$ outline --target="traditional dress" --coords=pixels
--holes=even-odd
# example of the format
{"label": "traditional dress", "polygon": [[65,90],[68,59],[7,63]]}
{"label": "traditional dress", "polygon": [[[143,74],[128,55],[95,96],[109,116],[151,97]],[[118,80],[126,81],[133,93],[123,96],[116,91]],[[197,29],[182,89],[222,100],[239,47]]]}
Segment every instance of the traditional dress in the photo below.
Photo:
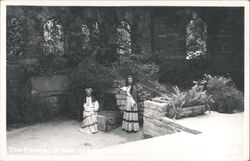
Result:
{"label": "traditional dress", "polygon": [[86,101],[83,105],[84,108],[83,113],[83,118],[82,125],[80,129],[80,132],[87,133],[87,134],[96,133],[98,132],[97,127],[97,112],[99,108],[99,104],[98,101],[97,101],[90,96],[87,96],[85,101]]}
{"label": "traditional dress", "polygon": [[123,87],[122,89],[127,92],[126,102],[125,107],[124,115],[123,116],[122,129],[123,129],[129,132],[134,131],[139,131],[138,111],[137,103],[137,91],[135,86],[131,87],[132,86],[126,86],[128,87]]}

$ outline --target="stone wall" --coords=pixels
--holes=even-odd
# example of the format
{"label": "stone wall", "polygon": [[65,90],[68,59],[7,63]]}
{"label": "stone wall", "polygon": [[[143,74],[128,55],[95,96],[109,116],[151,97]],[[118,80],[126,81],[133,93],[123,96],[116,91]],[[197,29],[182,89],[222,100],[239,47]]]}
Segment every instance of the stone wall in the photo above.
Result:
{"label": "stone wall", "polygon": [[[149,32],[151,27],[150,18],[150,9],[138,7],[134,8],[120,7],[66,7],[30,6],[7,6],[7,16],[17,18],[23,26],[24,30],[24,47],[21,55],[15,55],[8,57],[7,66],[7,85],[8,123],[15,123],[39,121],[48,119],[43,115],[50,115],[54,117],[54,113],[65,115],[70,115],[71,110],[60,106],[64,105],[66,107],[68,104],[69,96],[64,85],[69,83],[68,79],[64,79],[71,73],[72,68],[76,67],[80,60],[88,56],[89,52],[81,49],[81,41],[79,37],[80,28],[82,23],[87,23],[92,20],[98,23],[104,39],[99,41],[115,44],[116,35],[116,27],[120,20],[125,20],[131,25],[133,46],[132,47],[133,52],[137,54],[151,54],[151,33]],[[44,41],[43,32],[43,25],[48,19],[56,17],[62,25],[64,36],[64,56],[55,59],[61,61],[46,63],[52,59],[44,60],[42,65],[45,71],[41,72],[40,61],[43,56],[43,45]],[[50,72],[46,67],[55,65],[62,66],[63,63],[65,65],[58,70]],[[61,75],[57,84],[53,83],[53,79],[54,75]],[[39,103],[44,111],[37,110]],[[52,112],[57,107],[61,109],[56,112]],[[37,113],[32,115],[33,112]]]}
{"label": "stone wall", "polygon": [[[186,32],[186,26],[191,18],[191,12],[198,9],[194,8],[171,7],[169,8],[161,7],[154,8],[148,7],[69,7],[25,6],[7,6],[7,16],[12,16],[18,18],[22,23],[24,30],[24,45],[22,54],[8,57],[7,66],[7,88],[8,120],[12,122],[20,122],[27,116],[33,117],[31,108],[40,103],[35,101],[28,102],[33,96],[39,100],[41,98],[39,94],[34,96],[35,87],[31,79],[32,78],[49,76],[40,73],[36,70],[43,51],[43,25],[50,17],[57,17],[60,21],[62,25],[64,34],[64,56],[60,58],[59,65],[66,64],[61,70],[54,73],[49,73],[52,77],[57,74],[67,76],[78,65],[79,61],[74,61],[83,58],[90,53],[81,49],[81,43],[78,35],[81,23],[85,23],[91,20],[97,21],[103,34],[104,40],[99,40],[114,45],[116,37],[115,33],[118,22],[125,19],[131,26],[132,46],[132,53],[158,58],[160,69],[161,81],[177,84],[181,84],[186,81],[189,82],[205,72],[217,74],[230,74],[236,82],[237,86],[243,89],[244,79],[244,13],[243,8],[231,8],[221,7],[219,8],[205,7],[199,10],[200,16],[208,27],[208,47],[209,61],[205,69],[190,68],[190,64],[185,60],[186,54],[185,38]],[[124,96],[118,96],[118,103],[121,110],[124,106]],[[143,100],[139,100],[138,104],[141,117],[143,110]],[[25,112],[24,107],[30,108],[30,112]],[[68,111],[61,111],[65,116]],[[50,108],[51,104],[47,105],[43,105]],[[45,116],[36,116],[42,119]],[[60,97],[59,100],[67,100]],[[64,87],[63,90],[59,89],[59,91],[65,91]],[[51,98],[55,102],[55,97]],[[50,65],[54,65],[53,61]]]}
{"label": "stone wall", "polygon": [[155,98],[151,100],[153,101],[148,100],[144,102],[145,107],[144,110],[144,120],[143,129],[144,137],[147,138],[155,137],[164,135],[171,134],[178,132],[186,132],[192,134],[200,134],[201,132],[194,129],[191,129],[187,127],[183,126],[179,124],[174,120],[166,117],[167,111],[168,103],[161,101],[159,102],[159,98]]}
{"label": "stone wall", "polygon": [[[201,76],[205,72],[213,74],[221,74],[226,75],[227,73],[231,75],[239,88],[243,89],[244,81],[243,75],[244,71],[243,63],[244,59],[244,9],[239,7],[231,8],[224,7],[216,8],[211,7],[195,8],[187,8],[189,7],[181,8],[166,8],[161,7],[153,9],[152,16],[153,24],[155,24],[152,31],[153,35],[152,39],[153,41],[152,46],[154,55],[159,58],[161,79],[162,82],[169,82],[180,85],[184,84],[186,80],[189,82]],[[207,40],[208,56],[209,56],[207,64],[202,66],[198,66],[199,70],[198,72],[196,68],[192,68],[191,64],[185,59],[186,55],[186,27],[191,18],[192,11],[196,11],[199,13],[199,17],[207,24]]]}
{"label": "stone wall", "polygon": [[144,104],[145,105],[144,112],[144,116],[143,131],[145,136],[150,136],[152,137],[175,133],[180,131],[177,127],[170,123],[172,122],[164,122],[162,118],[166,117],[166,110],[167,104],[165,103],[161,103],[150,101],[145,101]]}

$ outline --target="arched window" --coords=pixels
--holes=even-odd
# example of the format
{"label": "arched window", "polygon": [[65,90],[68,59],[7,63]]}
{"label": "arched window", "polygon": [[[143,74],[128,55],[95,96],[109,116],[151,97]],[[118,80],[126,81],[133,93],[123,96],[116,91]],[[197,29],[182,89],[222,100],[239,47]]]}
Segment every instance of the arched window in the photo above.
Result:
{"label": "arched window", "polygon": [[81,30],[82,44],[82,49],[86,49],[88,47],[88,43],[90,40],[90,31],[89,27],[85,24],[81,24]]}
{"label": "arched window", "polygon": [[129,24],[125,21],[121,21],[120,25],[117,27],[116,32],[117,35],[116,36],[117,53],[122,55],[125,54],[131,54],[131,28]]}
{"label": "arched window", "polygon": [[60,55],[58,56],[64,55],[64,35],[62,25],[59,20],[55,19],[56,18],[52,18],[50,19],[44,23],[43,29],[44,43],[44,54],[47,55],[52,55],[50,54],[56,55]]}
{"label": "arched window", "polygon": [[99,37],[100,35],[99,36],[100,33],[99,26],[97,22],[96,21],[92,23],[91,24],[91,34],[94,39]]}
{"label": "arched window", "polygon": [[14,17],[7,17],[7,56],[20,55],[24,54],[23,53],[24,39],[24,29],[22,24],[20,20]]}
{"label": "arched window", "polygon": [[100,33],[99,26],[97,22],[95,20],[94,22],[90,22],[88,25],[84,24],[81,24],[81,29],[82,45],[82,49],[87,49],[90,44],[88,43],[91,41],[97,41],[98,38]]}
{"label": "arched window", "polygon": [[207,56],[207,26],[205,22],[200,18],[199,19],[197,13],[193,12],[192,15],[192,19],[188,24],[186,30],[186,58],[187,60],[198,59],[203,58]]}

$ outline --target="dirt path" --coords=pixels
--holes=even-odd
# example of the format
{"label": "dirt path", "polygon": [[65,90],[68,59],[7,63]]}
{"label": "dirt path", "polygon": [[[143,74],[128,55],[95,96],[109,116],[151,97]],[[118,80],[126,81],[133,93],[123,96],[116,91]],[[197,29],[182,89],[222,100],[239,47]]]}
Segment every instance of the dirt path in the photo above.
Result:
{"label": "dirt path", "polygon": [[78,154],[89,150],[101,148],[124,143],[143,139],[142,132],[134,133],[129,134],[121,129],[120,127],[109,132],[108,133],[100,132],[96,134],[84,134],[78,131],[80,122],[69,120],[71,121],[57,121],[29,126],[7,132],[7,136],[8,154],[29,154],[27,155],[34,154]]}

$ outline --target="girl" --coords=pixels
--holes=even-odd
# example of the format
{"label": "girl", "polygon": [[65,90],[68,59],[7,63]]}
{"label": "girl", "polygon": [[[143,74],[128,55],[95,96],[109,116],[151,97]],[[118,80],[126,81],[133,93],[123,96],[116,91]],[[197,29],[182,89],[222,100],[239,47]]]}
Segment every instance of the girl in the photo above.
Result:
{"label": "girl", "polygon": [[81,129],[80,127],[79,131],[87,134],[96,133],[98,132],[97,127],[97,112],[99,108],[99,104],[97,100],[91,96],[92,92],[92,88],[87,88],[86,90],[85,88],[86,94],[86,98],[84,100],[83,109],[84,107],[83,114],[83,119]]}
{"label": "girl", "polygon": [[121,88],[124,92],[125,90],[127,95],[126,100],[125,108],[124,112],[122,125],[122,129],[126,130],[127,132],[138,131],[139,131],[138,111],[137,102],[137,90],[135,85],[134,84],[133,78],[132,76],[128,76],[128,78],[126,82],[126,87],[123,87]]}

